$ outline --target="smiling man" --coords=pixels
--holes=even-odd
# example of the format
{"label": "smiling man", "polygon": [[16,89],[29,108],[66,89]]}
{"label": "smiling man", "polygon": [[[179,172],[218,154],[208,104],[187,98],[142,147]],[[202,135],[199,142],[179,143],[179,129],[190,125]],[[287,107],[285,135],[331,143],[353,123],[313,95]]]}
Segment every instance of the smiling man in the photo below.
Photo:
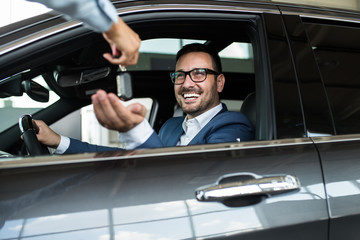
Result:
{"label": "smiling man", "polygon": [[163,126],[160,131],[159,136],[162,142],[166,146],[228,142],[243,141],[253,140],[254,136],[254,130],[248,118],[244,115],[240,113],[228,111],[226,105],[220,103],[219,95],[223,90],[225,83],[225,77],[222,73],[221,61],[217,53],[213,51],[208,46],[201,44],[191,44],[184,47],[177,53],[176,60],[176,71],[170,74],[171,79],[174,84],[174,91],[176,100],[186,116],[169,119]]}
{"label": "smiling man", "polygon": [[[146,109],[140,104],[134,104],[124,107],[115,94],[100,90],[92,96],[95,114],[99,122],[106,128],[119,131],[119,139],[128,149],[143,148],[152,148],[168,146],[177,146],[227,142],[246,141],[254,139],[254,130],[249,119],[241,113],[228,111],[225,104],[220,103],[219,94],[224,89],[225,79],[218,54],[212,51],[208,46],[201,44],[191,44],[183,47],[176,56],[176,69],[170,76],[174,86],[175,97],[186,116],[170,118],[162,127],[158,136],[144,117]],[[40,128],[38,138],[43,144],[57,148],[57,153],[72,153],[115,150],[111,148],[93,145],[58,135],[50,130],[43,122],[36,121]]]}
{"label": "smiling man", "polygon": [[[212,57],[208,53],[202,52],[191,52],[180,56],[177,60],[176,67],[177,71],[171,74],[171,78],[174,84],[175,98],[182,109],[187,115],[187,120],[196,117],[219,104],[219,94],[223,89],[225,81],[224,75],[219,73],[219,69],[213,70],[218,64],[213,63]],[[204,81],[208,78],[215,80]],[[190,48],[186,48],[182,50],[190,50]]]}

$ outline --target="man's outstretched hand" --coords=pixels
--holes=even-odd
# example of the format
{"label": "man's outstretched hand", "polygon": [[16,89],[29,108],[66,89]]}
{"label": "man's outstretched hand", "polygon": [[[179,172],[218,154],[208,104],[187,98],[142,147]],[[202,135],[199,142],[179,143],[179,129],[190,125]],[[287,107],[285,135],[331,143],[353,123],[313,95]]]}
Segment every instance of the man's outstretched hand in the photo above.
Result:
{"label": "man's outstretched hand", "polygon": [[126,132],[133,128],[137,125],[143,121],[146,114],[146,108],[142,104],[136,103],[130,105],[126,107],[121,103],[116,95],[112,93],[107,93],[102,90],[98,90],[96,94],[92,95],[92,102],[94,107],[94,111],[97,118],[101,125],[109,129],[114,130],[121,132]]}

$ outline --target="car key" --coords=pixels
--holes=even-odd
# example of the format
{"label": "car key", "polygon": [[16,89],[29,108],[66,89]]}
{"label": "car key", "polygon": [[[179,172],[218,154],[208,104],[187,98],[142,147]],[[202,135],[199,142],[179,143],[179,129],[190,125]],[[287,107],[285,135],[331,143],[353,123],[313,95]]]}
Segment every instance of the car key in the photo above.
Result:
{"label": "car key", "polygon": [[[133,95],[132,86],[132,80],[131,76],[127,71],[126,67],[122,65],[119,65],[119,70],[116,76],[116,88],[118,97],[122,100],[125,101],[132,99]],[[116,45],[112,45],[112,54],[114,58],[118,58],[121,56],[121,52],[114,46]]]}
{"label": "car key", "polygon": [[119,66],[120,70],[121,70],[116,76],[117,94],[120,99],[126,101],[132,99],[133,95],[132,86],[132,82],[131,75],[125,70],[127,69],[122,66]]}

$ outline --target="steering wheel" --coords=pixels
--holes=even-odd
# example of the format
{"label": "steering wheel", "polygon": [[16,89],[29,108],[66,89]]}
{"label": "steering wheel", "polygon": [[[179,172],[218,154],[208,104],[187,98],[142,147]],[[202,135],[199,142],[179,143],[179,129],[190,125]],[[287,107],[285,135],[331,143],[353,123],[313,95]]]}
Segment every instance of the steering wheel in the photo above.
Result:
{"label": "steering wheel", "polygon": [[38,126],[36,124],[33,120],[31,115],[29,114],[25,114],[19,117],[19,127],[22,134],[25,145],[28,152],[30,156],[32,156],[50,154],[50,153],[46,146],[42,145],[38,140],[36,136],[39,130]]}

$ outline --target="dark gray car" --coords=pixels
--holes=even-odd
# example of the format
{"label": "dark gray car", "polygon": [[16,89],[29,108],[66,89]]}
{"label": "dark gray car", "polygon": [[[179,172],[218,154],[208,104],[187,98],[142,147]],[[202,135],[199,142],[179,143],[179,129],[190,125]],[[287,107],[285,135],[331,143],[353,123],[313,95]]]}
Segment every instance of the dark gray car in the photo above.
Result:
{"label": "dark gray car", "polygon": [[[113,77],[117,69],[106,62],[101,56],[109,47],[100,34],[93,33],[77,22],[68,22],[55,13],[50,13],[0,29],[0,93],[1,101],[0,149],[3,153],[0,163],[0,239],[239,239],[332,239],[358,239],[360,235],[360,162],[359,158],[360,146],[360,69],[357,65],[360,60],[360,16],[358,12],[325,9],[265,2],[219,1],[123,1],[115,4],[119,14],[140,36],[143,41],[138,65],[128,68],[133,80],[134,98],[151,98],[148,120],[156,131],[174,114],[175,99],[168,74],[174,67],[174,52],[152,51],[156,44],[165,49],[173,42],[180,43],[195,41],[210,45],[220,53],[230,46],[246,46],[247,52],[244,56],[232,49],[221,55],[227,87],[220,97],[235,110],[245,112],[253,122],[256,132],[256,141],[177,147],[69,155],[51,155],[29,156],[23,142],[17,121],[22,114],[29,113],[51,125],[90,103],[89,92],[99,87],[114,92]],[[16,97],[28,96],[36,101],[46,102],[49,89],[49,100],[56,98],[51,105],[27,105],[24,99],[17,101]],[[80,82],[81,76],[89,72],[102,73],[92,82]],[[77,123],[78,119],[66,125],[61,124],[62,131]]]}

